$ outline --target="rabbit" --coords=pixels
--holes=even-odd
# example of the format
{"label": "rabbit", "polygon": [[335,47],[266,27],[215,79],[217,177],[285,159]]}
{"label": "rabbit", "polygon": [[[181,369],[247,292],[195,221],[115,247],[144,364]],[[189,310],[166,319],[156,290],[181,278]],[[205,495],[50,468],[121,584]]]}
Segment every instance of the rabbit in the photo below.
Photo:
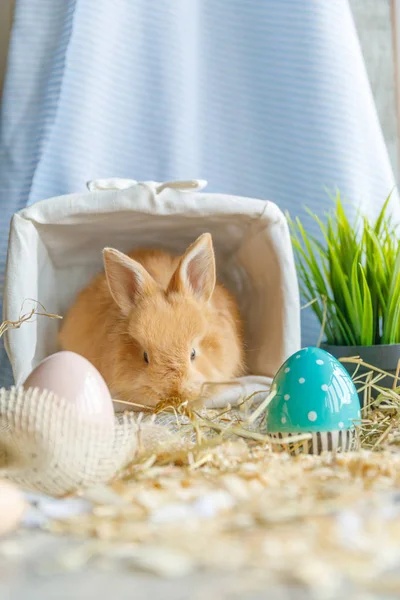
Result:
{"label": "rabbit", "polygon": [[243,330],[238,308],[234,297],[216,281],[215,259],[211,234],[204,233],[179,257],[157,250],[138,249],[126,255],[113,248],[104,248],[103,253],[105,271],[94,279],[79,295],[67,314],[59,335],[61,349],[75,352],[85,357],[99,370],[106,382],[114,399],[141,406],[154,407],[159,403],[172,398],[190,402],[198,399],[204,392],[206,382],[225,382],[245,373]]}

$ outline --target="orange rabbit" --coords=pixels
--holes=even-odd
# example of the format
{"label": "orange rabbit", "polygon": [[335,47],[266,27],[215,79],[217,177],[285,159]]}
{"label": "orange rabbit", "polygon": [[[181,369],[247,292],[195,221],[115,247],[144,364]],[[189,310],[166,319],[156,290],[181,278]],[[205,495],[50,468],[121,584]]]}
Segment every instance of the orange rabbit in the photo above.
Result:
{"label": "orange rabbit", "polygon": [[163,400],[174,397],[189,401],[200,397],[206,382],[225,381],[244,374],[244,350],[241,321],[235,299],[216,281],[214,252],[210,234],[203,234],[188,249],[182,257],[176,257],[159,250],[136,250],[127,255],[108,247],[103,251],[105,272],[97,276],[79,295],[67,315],[60,333],[59,340],[62,348],[81,354],[94,364],[103,376],[114,398],[137,404],[152,406]]}

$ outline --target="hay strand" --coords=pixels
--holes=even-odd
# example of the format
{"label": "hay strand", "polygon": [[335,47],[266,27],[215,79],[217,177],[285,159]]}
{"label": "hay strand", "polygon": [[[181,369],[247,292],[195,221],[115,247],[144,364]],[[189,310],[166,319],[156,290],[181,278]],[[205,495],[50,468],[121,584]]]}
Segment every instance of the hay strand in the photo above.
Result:
{"label": "hay strand", "polygon": [[[0,328],[0,339],[6,331],[13,329],[19,329],[24,323],[33,322],[34,316],[41,316],[46,317],[52,319],[63,319],[59,314],[48,313],[44,306],[40,302],[31,299],[27,299],[22,303],[20,315],[16,321],[9,320],[5,320],[1,323]],[[24,306],[27,301],[32,302],[37,305],[29,311],[24,313]]]}

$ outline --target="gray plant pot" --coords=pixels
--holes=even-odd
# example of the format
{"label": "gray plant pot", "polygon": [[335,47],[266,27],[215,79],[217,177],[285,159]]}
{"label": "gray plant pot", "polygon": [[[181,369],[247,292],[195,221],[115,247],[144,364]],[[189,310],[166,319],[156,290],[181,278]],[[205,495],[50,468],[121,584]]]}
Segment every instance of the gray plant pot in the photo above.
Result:
{"label": "gray plant pot", "polygon": [[[365,362],[394,375],[397,369],[397,365],[400,358],[400,344],[386,345],[362,346],[335,346],[326,344],[322,344],[322,348],[338,359],[342,358],[358,356]],[[393,386],[393,378],[386,377],[378,382],[378,386],[390,388]],[[357,366],[358,365],[349,363],[343,363],[343,365],[352,376]],[[371,370],[368,368],[360,367],[358,375]],[[361,403],[363,403],[364,392],[359,394]],[[374,398],[379,394],[377,392],[372,394]],[[400,386],[400,377],[397,385]]]}

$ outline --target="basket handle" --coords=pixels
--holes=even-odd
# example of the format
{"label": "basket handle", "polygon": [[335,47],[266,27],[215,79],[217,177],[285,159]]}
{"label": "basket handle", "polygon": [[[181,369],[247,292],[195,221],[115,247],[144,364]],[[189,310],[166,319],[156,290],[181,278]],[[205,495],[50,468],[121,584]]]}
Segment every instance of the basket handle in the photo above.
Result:
{"label": "basket handle", "polygon": [[[198,191],[203,189],[207,184],[207,180],[196,179],[191,180],[177,180],[160,183],[156,182],[142,182],[154,189],[157,194],[161,193],[165,189],[169,188],[181,191]],[[86,185],[89,191],[123,190],[139,184],[136,180],[117,178],[109,178],[107,179],[98,179],[89,181]]]}

